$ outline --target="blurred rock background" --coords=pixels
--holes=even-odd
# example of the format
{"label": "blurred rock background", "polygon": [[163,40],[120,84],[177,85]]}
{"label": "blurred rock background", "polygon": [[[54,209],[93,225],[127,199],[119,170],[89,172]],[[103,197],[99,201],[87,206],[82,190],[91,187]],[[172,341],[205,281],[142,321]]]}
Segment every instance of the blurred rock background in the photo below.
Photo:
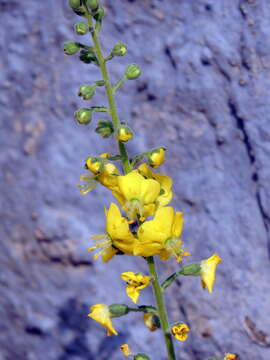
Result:
{"label": "blurred rock background", "polygon": [[[116,41],[124,41],[130,49],[124,58],[110,61],[111,80],[116,81],[129,63],[138,63],[144,71],[139,80],[126,83],[118,94],[118,108],[123,120],[127,120],[138,135],[128,148],[132,154],[162,145],[168,147],[166,163],[161,170],[174,177],[174,205],[185,213],[185,228],[183,238],[186,250],[192,253],[189,261],[197,261],[216,252],[223,257],[213,295],[203,292],[198,278],[180,278],[167,292],[171,321],[185,321],[192,327],[191,335],[185,344],[176,344],[178,360],[203,360],[229,352],[239,353],[241,360],[270,360],[270,276],[269,267],[270,233],[270,124],[270,4],[268,0],[162,0],[103,0],[107,13],[102,35],[103,49],[107,54]],[[93,260],[87,250],[91,242],[88,236],[104,232],[103,204],[110,201],[109,192],[100,187],[83,198],[76,188],[86,157],[110,150],[113,141],[103,141],[93,132],[94,126],[78,127],[73,120],[73,111],[84,104],[76,95],[79,85],[100,79],[97,68],[80,63],[76,56],[66,57],[61,50],[62,42],[74,39],[73,24],[81,20],[70,11],[66,1],[0,0],[1,22],[0,84],[1,128],[0,176],[1,196],[0,259],[0,360],[122,360],[119,345],[126,342],[136,351],[146,351],[154,360],[166,359],[160,331],[150,334],[144,326],[140,315],[132,314],[114,321],[120,336],[107,338],[99,325],[87,318],[88,308],[95,303],[129,302],[120,273],[124,271],[147,271],[143,259],[117,257],[107,265]],[[159,264],[160,277],[164,278],[179,267],[175,261]],[[141,304],[152,302],[151,292],[146,290],[141,297]],[[101,90],[94,104],[105,104]]]}

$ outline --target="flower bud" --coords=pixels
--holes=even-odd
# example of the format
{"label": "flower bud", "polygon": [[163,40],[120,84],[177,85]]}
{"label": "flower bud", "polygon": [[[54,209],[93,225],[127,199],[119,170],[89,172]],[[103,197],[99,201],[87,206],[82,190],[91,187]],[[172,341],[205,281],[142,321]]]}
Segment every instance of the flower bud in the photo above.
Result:
{"label": "flower bud", "polygon": [[111,121],[100,121],[99,120],[98,125],[95,130],[96,133],[100,134],[103,138],[106,138],[113,134],[114,129],[113,131],[113,125]]}
{"label": "flower bud", "polygon": [[92,98],[94,96],[95,92],[96,85],[83,85],[79,88],[78,95],[78,96],[82,97],[84,100],[88,100]]}
{"label": "flower bud", "polygon": [[141,72],[140,68],[136,64],[132,64],[128,66],[125,73],[126,77],[128,80],[132,80],[138,78],[140,76]]}
{"label": "flower bud", "polygon": [[85,168],[90,171],[94,174],[96,175],[97,174],[103,169],[104,165],[104,161],[103,161],[98,157],[88,157],[85,162]]}
{"label": "flower bud", "polygon": [[126,54],[127,50],[127,46],[122,42],[119,42],[115,44],[112,50],[112,54],[115,56],[124,56]]}
{"label": "flower bud", "polygon": [[157,315],[148,313],[144,313],[143,315],[143,319],[145,324],[149,330],[150,331],[152,332],[156,330],[161,326],[159,317]]}
{"label": "flower bud", "polygon": [[87,11],[85,7],[83,6],[79,6],[81,7],[75,8],[72,10],[79,16],[85,16],[87,13]]}
{"label": "flower bud", "polygon": [[147,355],[142,353],[139,353],[135,355],[133,359],[134,360],[150,360],[150,359]]}
{"label": "flower bud", "polygon": [[84,22],[79,22],[79,23],[75,25],[75,32],[79,35],[83,35],[87,34],[89,30],[89,25]]}
{"label": "flower bud", "polygon": [[81,0],[69,0],[69,6],[73,9],[79,8],[81,5]]}
{"label": "flower bud", "polygon": [[91,121],[92,115],[92,111],[89,109],[85,108],[81,108],[75,112],[74,115],[75,120],[80,124],[85,125],[89,124]]}
{"label": "flower bud", "polygon": [[80,50],[80,46],[79,43],[75,42],[64,42],[63,47],[64,53],[67,55],[72,55],[76,53]]}
{"label": "flower bud", "polygon": [[151,167],[156,168],[158,167],[164,162],[165,154],[166,149],[164,147],[160,147],[153,150],[148,153],[148,160]]}
{"label": "flower bud", "polygon": [[128,126],[124,125],[119,125],[121,126],[117,129],[117,133],[116,136],[118,140],[122,142],[126,142],[133,138],[133,133],[132,131]]}
{"label": "flower bud", "polygon": [[87,7],[91,10],[96,10],[99,6],[98,0],[86,0],[85,2]]}
{"label": "flower bud", "polygon": [[109,306],[109,310],[111,315],[111,317],[120,317],[127,314],[129,311],[129,307],[127,305],[123,304],[113,304]]}
{"label": "flower bud", "polygon": [[96,21],[101,21],[105,14],[105,12],[104,8],[99,8],[97,12],[95,12],[94,16],[93,16]]}
{"label": "flower bud", "polygon": [[96,56],[94,52],[95,51],[83,49],[82,51],[81,49],[80,55],[80,57],[79,55],[81,61],[87,64],[91,63],[92,62],[96,64],[98,63]]}

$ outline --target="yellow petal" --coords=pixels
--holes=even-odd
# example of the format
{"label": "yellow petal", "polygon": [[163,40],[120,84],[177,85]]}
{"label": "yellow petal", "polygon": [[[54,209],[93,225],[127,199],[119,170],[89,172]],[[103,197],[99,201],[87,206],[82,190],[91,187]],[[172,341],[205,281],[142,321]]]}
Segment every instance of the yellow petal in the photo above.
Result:
{"label": "yellow petal", "polygon": [[172,235],[177,238],[179,238],[182,232],[183,228],[184,219],[183,218],[183,213],[181,212],[176,212],[175,216],[174,217],[172,228]]}
{"label": "yellow petal", "polygon": [[134,248],[134,255],[136,256],[140,256],[147,257],[159,254],[160,250],[161,250],[162,246],[160,243],[146,242],[139,241],[135,243]]}
{"label": "yellow petal", "polygon": [[108,306],[107,306],[103,304],[96,304],[90,308],[90,312],[88,316],[99,323],[107,329],[107,335],[109,336],[113,334],[118,335],[117,331],[114,328],[111,320],[110,313]]}
{"label": "yellow petal", "polygon": [[131,355],[132,353],[128,345],[129,344],[124,344],[120,346],[120,349],[123,354],[123,355],[127,357]]}
{"label": "yellow petal", "polygon": [[128,285],[126,289],[127,296],[131,298],[134,303],[136,304],[138,300],[140,294],[138,289],[136,287],[130,286]]}
{"label": "yellow petal", "polygon": [[112,246],[107,248],[102,252],[102,260],[106,263],[110,261],[113,257],[116,253],[117,255],[118,250],[114,248]]}
{"label": "yellow petal", "polygon": [[132,233],[130,232],[129,227],[128,220],[121,216],[121,213],[117,205],[111,202],[108,212],[107,211],[106,230],[111,238],[114,246],[123,252],[129,254],[133,254],[133,244],[135,239]]}
{"label": "yellow petal", "polygon": [[154,180],[150,179],[143,179],[143,180],[141,183],[141,190],[139,199],[140,199],[143,204],[147,204],[155,202],[160,192],[160,186],[158,182]]}
{"label": "yellow petal", "polygon": [[128,174],[124,176],[119,176],[118,178],[118,182],[119,188],[121,192],[127,201],[132,201],[130,200],[138,199],[141,191],[141,184],[144,179],[138,172],[137,170],[133,170]]}
{"label": "yellow petal", "polygon": [[201,261],[200,266],[201,264],[200,278],[201,276],[202,287],[207,289],[211,294],[215,280],[215,274],[217,265],[222,261],[222,260],[219,255],[215,254],[212,255],[212,256],[205,260]]}

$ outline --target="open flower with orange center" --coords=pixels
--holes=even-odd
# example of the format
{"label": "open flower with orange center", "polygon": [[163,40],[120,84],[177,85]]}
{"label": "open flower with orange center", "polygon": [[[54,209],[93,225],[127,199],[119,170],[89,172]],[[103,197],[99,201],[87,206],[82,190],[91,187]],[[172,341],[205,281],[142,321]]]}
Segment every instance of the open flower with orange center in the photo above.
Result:
{"label": "open flower with orange center", "polygon": [[120,203],[130,219],[145,218],[149,216],[154,214],[156,207],[156,202],[158,197],[160,193],[160,185],[158,181],[151,179],[147,179],[140,174],[138,170],[134,170],[126,175],[117,177],[119,191],[113,191],[113,194],[117,199]]}
{"label": "open flower with orange center", "polygon": [[177,261],[181,261],[183,256],[190,255],[182,250],[182,242],[180,239],[183,227],[183,217],[181,212],[176,212],[175,214],[173,207],[163,207],[158,209],[153,220],[144,222],[139,228],[137,234],[138,240],[134,245],[134,255],[137,255],[147,257],[155,255],[159,255],[162,260],[166,260],[173,256],[177,257]]}

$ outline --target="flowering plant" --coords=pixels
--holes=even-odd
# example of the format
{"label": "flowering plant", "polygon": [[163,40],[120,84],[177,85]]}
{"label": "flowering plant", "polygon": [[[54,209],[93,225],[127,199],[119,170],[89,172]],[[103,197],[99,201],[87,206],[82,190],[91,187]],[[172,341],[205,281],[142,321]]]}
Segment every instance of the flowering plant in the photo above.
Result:
{"label": "flowering plant", "polygon": [[[152,286],[157,306],[145,306],[131,307],[124,304],[96,304],[91,307],[88,316],[106,328],[108,336],[118,334],[111,319],[126,315],[132,311],[143,312],[145,324],[151,332],[160,328],[163,333],[169,360],[176,360],[173,339],[183,342],[188,338],[189,326],[181,321],[170,325],[165,305],[163,294],[171,283],[179,276],[198,276],[201,280],[202,288],[206,289],[211,293],[214,285],[216,268],[221,261],[220,255],[214,254],[207,259],[183,266],[161,283],[158,278],[154,257],[158,255],[161,261],[167,261],[174,258],[179,263],[190,254],[183,249],[181,237],[183,226],[183,213],[175,210],[170,204],[173,196],[172,186],[174,181],[168,176],[153,170],[159,167],[164,162],[166,149],[160,146],[129,158],[125,144],[134,137],[132,129],[125,122],[120,121],[115,102],[116,91],[127,81],[137,79],[141,74],[141,69],[135,64],[129,65],[120,79],[113,86],[110,80],[106,63],[116,57],[123,57],[127,51],[127,46],[121,42],[116,43],[108,56],[104,57],[99,38],[105,12],[97,0],[69,0],[69,4],[72,10],[85,20],[75,24],[75,32],[79,35],[91,34],[91,45],[73,41],[64,43],[64,52],[68,55],[79,54],[80,61],[97,66],[101,72],[102,79],[90,84],[85,84],[80,87],[78,95],[87,102],[93,98],[98,87],[105,89],[109,107],[101,106],[91,106],[78,109],[73,116],[79,125],[90,125],[94,112],[106,113],[110,118],[98,122],[95,131],[105,139],[113,135],[118,143],[119,152],[115,154],[106,153],[88,157],[85,162],[85,167],[88,173],[81,176],[80,180],[85,183],[78,186],[84,196],[98,185],[102,185],[110,191],[115,199],[105,210],[105,234],[91,236],[96,243],[88,249],[94,253],[94,259],[101,258],[106,264],[115,256],[120,255],[138,256],[148,263],[149,275],[127,271],[123,273],[120,278],[126,282],[126,294],[136,305],[139,300],[140,292],[148,286]],[[122,344],[121,349],[123,355],[137,360],[142,359],[151,359],[144,353],[133,354],[127,344]],[[233,359],[234,354],[225,354],[225,359]]]}

